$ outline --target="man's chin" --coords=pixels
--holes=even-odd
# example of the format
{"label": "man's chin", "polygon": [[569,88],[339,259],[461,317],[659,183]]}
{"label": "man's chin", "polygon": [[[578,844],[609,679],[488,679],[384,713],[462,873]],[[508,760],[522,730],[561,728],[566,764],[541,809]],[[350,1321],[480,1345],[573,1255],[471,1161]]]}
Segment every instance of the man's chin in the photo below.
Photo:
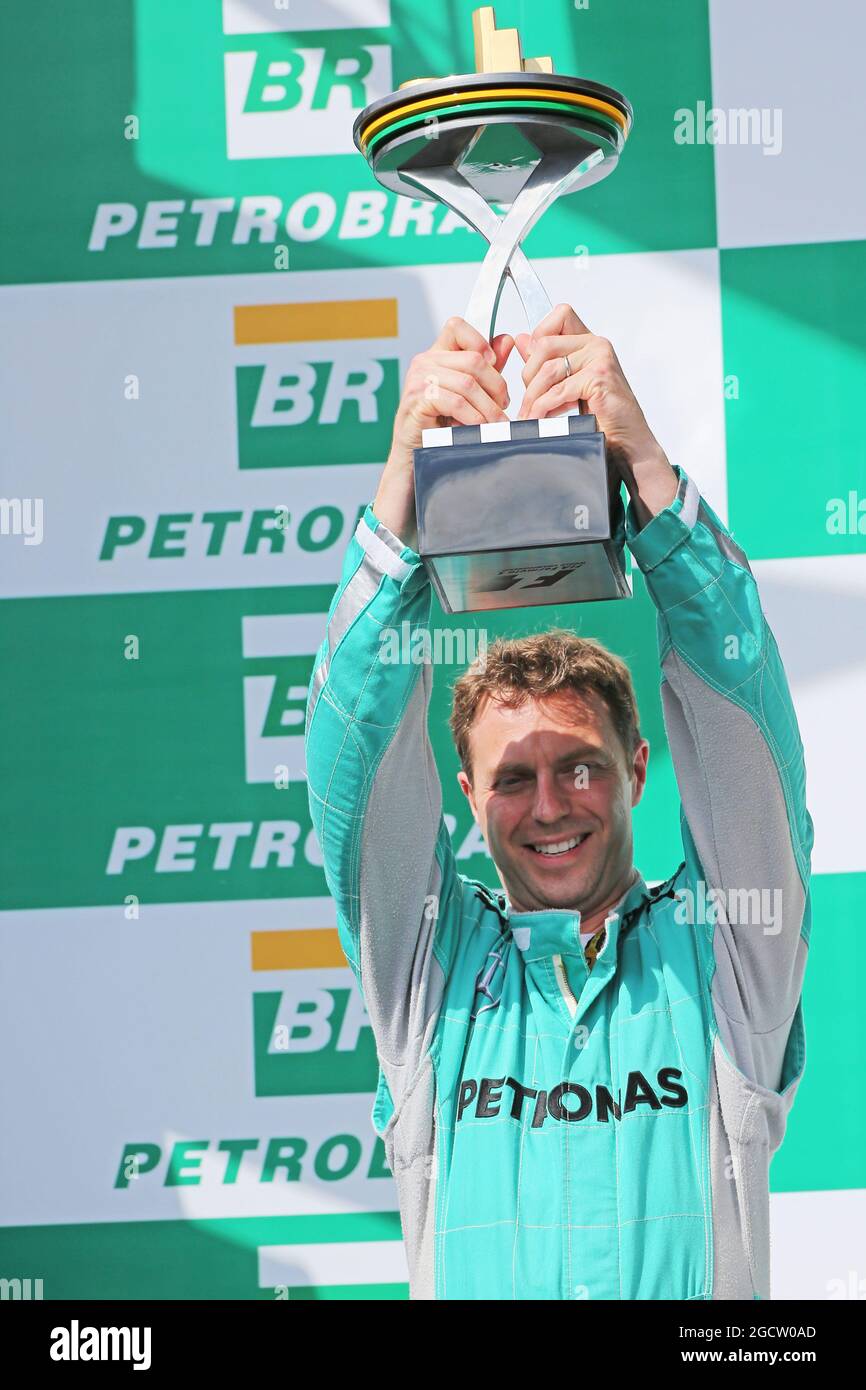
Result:
{"label": "man's chin", "polygon": [[561,909],[566,908],[576,908],[579,903],[586,900],[587,890],[591,877],[585,865],[579,869],[562,867],[558,872],[547,869],[524,876],[524,882],[531,893],[532,898],[539,903],[539,908]]}
{"label": "man's chin", "polygon": [[569,875],[563,877],[562,881],[556,883],[548,882],[533,885],[534,895],[542,908],[557,909],[575,909],[585,897],[584,875]]}
{"label": "man's chin", "polygon": [[512,904],[519,902],[527,905],[517,910],[576,909],[581,901],[585,902],[596,885],[597,877],[595,870],[598,846],[591,844],[596,835],[590,835],[587,847],[591,852],[580,858],[580,851],[561,856],[544,857],[524,846],[514,847],[501,862],[494,851],[493,856]]}

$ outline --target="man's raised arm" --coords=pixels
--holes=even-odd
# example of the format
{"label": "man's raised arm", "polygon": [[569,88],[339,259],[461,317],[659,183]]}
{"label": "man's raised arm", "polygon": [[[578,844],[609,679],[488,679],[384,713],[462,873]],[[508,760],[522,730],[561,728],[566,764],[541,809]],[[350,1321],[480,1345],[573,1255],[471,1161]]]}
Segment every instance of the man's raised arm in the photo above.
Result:
{"label": "man's raised arm", "polygon": [[776,641],[763,613],[757,585],[745,555],[683,469],[673,468],[653,436],[609,342],[591,334],[568,305],[558,305],[531,335],[519,335],[516,344],[526,363],[523,417],[560,413],[582,398],[598,419],[613,470],[630,494],[625,534],[657,609],[664,717],[682,802],[682,831],[691,903],[683,900],[684,927],[691,907],[713,951],[712,1001],[721,1039],[733,1063],[750,1081],[779,1092],[800,1074],[804,1060],[804,1037],[800,1000],[810,926],[810,863],[814,828],[806,806],[804,757],[794,707]]}
{"label": "man's raised arm", "polygon": [[428,624],[432,593],[415,544],[413,452],[425,427],[438,425],[443,417],[464,424],[503,419],[507,392],[498,367],[512,346],[510,338],[495,340],[495,352],[466,323],[451,321],[431,350],[412,361],[397,415],[391,452],[373,503],[359,523],[347,550],[341,578],[328,613],[326,635],[317,655],[307,704],[305,742],[310,809],[323,857],[326,881],[336,904],[339,939],[364,996],[382,1067],[374,1121],[381,1134],[426,1046],[428,1029],[435,1024],[453,948],[438,928],[446,898],[460,888],[441,808],[441,788],[426,728],[432,676],[431,666],[393,657],[394,643],[385,639]]}
{"label": "man's raised arm", "polygon": [[810,863],[814,829],[806,804],[804,756],[795,711],[777,644],[763,612],[757,585],[746,557],[693,481],[679,468],[676,500],[639,529],[630,508],[626,520],[626,536],[657,609],[664,718],[683,807],[682,824],[688,887],[681,909],[684,922],[708,932],[716,960],[711,993],[722,1040],[739,1071],[768,1090],[781,1091],[803,1069],[804,1039],[799,1008],[810,928]]}

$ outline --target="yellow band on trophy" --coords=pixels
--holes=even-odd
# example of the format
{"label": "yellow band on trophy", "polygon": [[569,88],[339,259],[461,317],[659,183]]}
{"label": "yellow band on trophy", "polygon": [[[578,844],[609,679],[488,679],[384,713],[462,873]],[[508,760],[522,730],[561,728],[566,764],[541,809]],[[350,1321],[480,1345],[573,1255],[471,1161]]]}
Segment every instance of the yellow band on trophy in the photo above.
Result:
{"label": "yellow band on trophy", "polygon": [[375,119],[359,135],[362,151],[374,134],[384,126],[411,113],[440,105],[458,102],[475,102],[508,97],[518,97],[528,100],[547,98],[595,108],[613,118],[627,135],[628,129],[628,120],[619,109],[609,103],[588,95],[577,94],[555,89],[527,86],[518,88],[493,88],[482,91],[443,95],[439,95],[416,102],[409,102]]}

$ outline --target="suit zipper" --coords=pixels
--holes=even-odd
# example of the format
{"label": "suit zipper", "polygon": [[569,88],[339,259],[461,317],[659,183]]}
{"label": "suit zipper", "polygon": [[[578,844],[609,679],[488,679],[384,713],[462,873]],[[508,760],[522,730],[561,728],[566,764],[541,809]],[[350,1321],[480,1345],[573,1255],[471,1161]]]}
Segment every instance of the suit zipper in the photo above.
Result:
{"label": "suit zipper", "polygon": [[578,1004],[567,979],[567,975],[561,955],[553,955],[554,972],[567,1008],[572,1018],[576,1015]]}

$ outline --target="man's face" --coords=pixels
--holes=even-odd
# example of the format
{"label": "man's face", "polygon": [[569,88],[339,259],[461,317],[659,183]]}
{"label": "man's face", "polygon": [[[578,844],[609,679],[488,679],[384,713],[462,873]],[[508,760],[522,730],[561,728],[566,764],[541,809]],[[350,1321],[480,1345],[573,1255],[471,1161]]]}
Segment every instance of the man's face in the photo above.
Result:
{"label": "man's face", "polygon": [[457,777],[483,833],[515,912],[550,908],[578,908],[585,919],[612,900],[633,866],[632,811],[644,791],[649,744],[643,739],[633,757],[627,757],[605,702],[593,689],[580,694],[569,691],[541,702],[530,699],[514,710],[488,698],[482,702],[470,732],[472,784],[461,770]]}

